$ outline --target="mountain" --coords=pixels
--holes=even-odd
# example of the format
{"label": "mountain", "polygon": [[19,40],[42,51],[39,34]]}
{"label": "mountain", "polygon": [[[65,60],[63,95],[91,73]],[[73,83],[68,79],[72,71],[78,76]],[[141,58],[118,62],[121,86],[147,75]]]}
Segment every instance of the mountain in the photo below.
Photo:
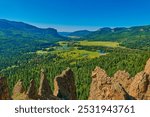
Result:
{"label": "mountain", "polygon": [[22,37],[35,38],[33,37],[40,39],[40,38],[44,38],[44,39],[53,41],[54,40],[53,38],[57,39],[58,41],[60,37],[61,39],[62,37],[56,32],[58,31],[52,28],[47,28],[45,29],[39,28],[35,26],[30,25],[22,22],[8,21],[9,20],[0,19],[0,28],[1,36],[3,35],[5,39],[5,35],[8,39],[8,37]]}
{"label": "mountain", "polygon": [[[39,28],[35,26],[30,25],[22,22],[9,21],[4,19],[0,19],[0,61],[0,69],[3,68],[13,65],[18,62],[18,58],[21,57],[23,57],[19,59],[27,59],[25,55],[26,54],[30,52],[34,52],[43,48],[46,48],[54,44],[54,42],[62,40],[65,40],[66,38],[61,36],[58,34],[56,29],[50,28]],[[21,56],[24,55],[24,57]],[[6,62],[3,61],[8,61]]]}
{"label": "mountain", "polygon": [[39,28],[35,26],[30,25],[22,22],[9,21],[4,19],[0,19],[0,53],[5,53],[10,52],[7,54],[10,54],[11,50],[15,51],[16,54],[16,51],[22,52],[23,51],[25,52],[34,51],[43,47],[48,46],[52,43],[57,41],[66,39],[58,34],[56,29],[50,28]]}
{"label": "mountain", "polygon": [[83,37],[89,35],[91,32],[92,31],[84,30],[78,30],[80,31],[76,31],[69,34],[68,36],[70,36]]}
{"label": "mountain", "polygon": [[85,36],[84,35],[84,39],[89,40],[108,41],[116,41],[118,42],[123,46],[130,48],[145,49],[149,49],[150,45],[150,25],[146,25],[148,26],[136,26],[128,28],[124,27],[112,28],[107,27],[103,28],[100,28],[99,30],[92,32],[89,34]]}
{"label": "mountain", "polygon": [[71,33],[73,32],[58,32],[59,35],[63,36],[67,36]]}

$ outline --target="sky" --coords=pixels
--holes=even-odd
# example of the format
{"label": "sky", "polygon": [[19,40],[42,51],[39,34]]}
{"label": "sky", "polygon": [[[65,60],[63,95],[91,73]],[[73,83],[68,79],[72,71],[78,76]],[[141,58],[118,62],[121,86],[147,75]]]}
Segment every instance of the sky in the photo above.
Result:
{"label": "sky", "polygon": [[39,27],[45,27],[43,28],[50,27],[55,28],[59,31],[65,31],[69,32],[77,30],[82,30],[86,29],[91,30],[96,30],[102,27],[121,27],[125,26],[127,27],[141,25],[150,25],[150,0],[0,0],[0,19],[4,19],[16,21],[20,21],[38,26]]}

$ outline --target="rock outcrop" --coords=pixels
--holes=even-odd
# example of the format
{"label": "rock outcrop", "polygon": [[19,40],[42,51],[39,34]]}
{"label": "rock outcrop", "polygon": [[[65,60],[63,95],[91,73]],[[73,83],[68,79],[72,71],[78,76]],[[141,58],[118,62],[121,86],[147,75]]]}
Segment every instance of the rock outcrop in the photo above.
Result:
{"label": "rock outcrop", "polygon": [[[142,100],[147,98],[145,98],[146,92],[147,94],[150,93],[148,90],[148,88],[150,85],[150,76],[144,72],[143,71],[139,73],[138,73],[135,77],[133,81],[130,86],[129,90],[129,94],[136,98],[137,99]],[[150,95],[149,96],[147,95],[146,97],[149,97]]]}
{"label": "rock outcrop", "polygon": [[27,99],[27,95],[25,94],[25,90],[24,90],[22,81],[20,79],[16,84],[13,89],[13,92],[12,99],[17,100],[22,100]]}
{"label": "rock outcrop", "polygon": [[30,82],[30,84],[27,91],[24,90],[22,81],[20,80],[18,81],[14,87],[13,92],[12,99],[17,100],[57,100],[61,99],[53,95],[52,90],[51,92],[51,88],[46,77],[46,75],[44,71],[45,70],[41,70],[40,85],[38,91],[36,89],[35,83],[33,79]]}
{"label": "rock outcrop", "polygon": [[96,100],[98,99],[103,100],[124,100],[129,99],[146,100],[150,100],[150,59],[149,59],[146,64],[144,71],[142,71],[133,77],[134,78],[130,77],[130,74],[124,71],[117,71],[112,78],[109,77],[104,70],[98,67],[96,67],[94,71],[92,73],[92,81],[90,90],[89,99]]}
{"label": "rock outcrop", "polygon": [[89,99],[92,100],[123,100],[130,99],[130,96],[128,94],[119,82],[117,82],[115,83],[112,78],[108,77],[108,76],[104,70],[98,67],[96,67],[94,71],[92,73],[92,81],[90,90],[90,94]]}
{"label": "rock outcrop", "polygon": [[40,84],[38,92],[38,99],[43,100],[58,100],[61,98],[59,98],[55,96],[54,96],[48,81],[46,77],[46,74],[44,70],[42,69],[41,71]]}
{"label": "rock outcrop", "polygon": [[41,73],[40,86],[38,92],[39,97],[42,99],[49,99],[51,95],[53,95],[51,88],[48,81],[46,77],[46,75],[43,69],[42,68]]}
{"label": "rock outcrop", "polygon": [[54,82],[54,95],[62,99],[69,100],[76,100],[77,98],[76,93],[76,89],[74,76],[72,71],[69,67],[68,69],[64,70],[61,74],[55,77]]}
{"label": "rock outcrop", "polygon": [[144,71],[145,73],[150,75],[150,59],[149,59],[146,64]]}
{"label": "rock outcrop", "polygon": [[26,94],[29,100],[30,99],[37,99],[38,98],[36,89],[35,85],[35,81],[33,79],[30,81],[30,85],[26,93]]}
{"label": "rock outcrop", "polygon": [[112,79],[114,83],[117,82],[119,82],[122,86],[122,88],[123,86],[125,90],[128,91],[128,89],[132,81],[132,78],[131,78],[129,73],[128,72],[119,70],[120,71],[117,71],[114,75]]}
{"label": "rock outcrop", "polygon": [[3,77],[0,77],[0,100],[10,100],[11,99],[9,93],[7,82],[7,79]]}

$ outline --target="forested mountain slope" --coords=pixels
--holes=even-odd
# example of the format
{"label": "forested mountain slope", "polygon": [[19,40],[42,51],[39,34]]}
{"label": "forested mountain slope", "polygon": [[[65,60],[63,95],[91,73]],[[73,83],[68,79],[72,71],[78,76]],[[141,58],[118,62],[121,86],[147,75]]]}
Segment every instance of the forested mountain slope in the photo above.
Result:
{"label": "forested mountain slope", "polygon": [[78,30],[80,31],[76,31],[69,34],[68,36],[72,36],[83,37],[88,35],[92,32],[91,31],[85,30]]}
{"label": "forested mountain slope", "polygon": [[149,49],[150,45],[150,27],[149,25],[147,26],[138,26],[127,28],[123,27],[115,28],[111,28],[105,27],[107,28],[102,28],[96,31],[91,33],[83,38],[86,40],[90,40],[107,41],[115,41],[120,42],[121,45],[131,48],[145,49]]}
{"label": "forested mountain slope", "polygon": [[33,52],[39,49],[45,48],[50,46],[54,44],[52,43],[61,40],[65,40],[66,38],[59,35],[55,29],[51,28],[44,29],[33,26],[22,22],[9,21],[4,19],[0,19],[0,61],[0,69],[15,63],[18,61],[13,58],[19,57],[24,54],[29,52]]}
{"label": "forested mountain slope", "polygon": [[9,51],[16,49],[17,52],[18,47],[20,52],[21,50],[26,51],[33,51],[35,49],[41,48],[43,46],[49,45],[51,43],[55,41],[62,40],[66,38],[60,36],[55,29],[51,28],[43,29],[27,24],[26,24],[22,22],[17,22],[5,20],[1,19],[0,22],[0,48],[1,52],[5,52],[11,50]]}

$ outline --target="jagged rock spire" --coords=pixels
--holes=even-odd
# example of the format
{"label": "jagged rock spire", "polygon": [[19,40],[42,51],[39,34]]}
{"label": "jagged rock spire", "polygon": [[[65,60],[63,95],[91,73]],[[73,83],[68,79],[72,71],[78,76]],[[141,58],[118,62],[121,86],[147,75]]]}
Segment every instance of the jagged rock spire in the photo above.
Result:
{"label": "jagged rock spire", "polygon": [[144,99],[149,100],[150,98],[150,58],[146,63],[144,71],[142,71],[136,74],[135,77],[130,78],[130,74],[124,71],[117,71],[112,78],[108,77],[105,71],[102,69],[98,67],[96,67],[94,71],[92,73],[92,81],[90,91],[89,99],[98,99],[102,100],[113,99],[135,99],[142,100]]}
{"label": "jagged rock spire", "polygon": [[7,82],[7,79],[3,77],[0,77],[0,100],[7,100],[11,99],[9,93]]}
{"label": "jagged rock spire", "polygon": [[144,71],[145,73],[150,75],[150,59],[149,59],[146,64]]}
{"label": "jagged rock spire", "polygon": [[25,91],[23,87],[23,84],[21,80],[19,80],[14,87],[13,91],[13,95],[17,95],[19,93],[23,93]]}
{"label": "jagged rock spire", "polygon": [[62,99],[69,100],[73,100],[77,99],[76,93],[76,89],[74,77],[72,70],[69,68],[67,68],[67,69],[63,71],[60,75],[56,76],[54,80],[54,95]]}
{"label": "jagged rock spire", "polygon": [[35,85],[35,81],[33,79],[30,81],[30,85],[26,94],[27,95],[29,99],[37,99],[37,93]]}
{"label": "jagged rock spire", "polygon": [[44,69],[41,69],[40,83],[40,86],[38,91],[38,95],[43,99],[49,99],[52,94],[53,94],[51,90],[50,86],[46,77],[46,73],[45,73]]}
{"label": "jagged rock spire", "polygon": [[25,93],[25,91],[23,87],[23,83],[20,79],[15,85],[13,89],[13,92],[12,99],[17,100],[23,100],[27,99],[27,97]]}
{"label": "jagged rock spire", "polygon": [[92,73],[92,81],[90,89],[89,99],[92,100],[125,100],[130,99],[130,96],[128,94],[119,82],[115,82],[106,74],[105,70],[101,69],[100,67],[96,67],[94,71]]}

